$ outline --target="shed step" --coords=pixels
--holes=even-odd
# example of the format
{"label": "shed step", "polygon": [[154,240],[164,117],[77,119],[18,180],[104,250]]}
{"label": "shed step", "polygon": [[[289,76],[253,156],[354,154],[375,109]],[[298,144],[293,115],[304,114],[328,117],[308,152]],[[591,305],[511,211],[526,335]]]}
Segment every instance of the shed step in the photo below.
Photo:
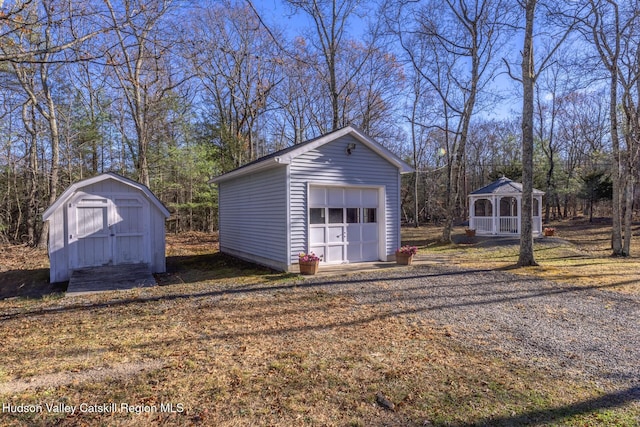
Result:
{"label": "shed step", "polygon": [[149,264],[122,264],[120,265],[114,265],[86,268],[74,270],[71,276],[66,294],[68,296],[115,290],[121,290],[153,286],[157,284],[151,272]]}

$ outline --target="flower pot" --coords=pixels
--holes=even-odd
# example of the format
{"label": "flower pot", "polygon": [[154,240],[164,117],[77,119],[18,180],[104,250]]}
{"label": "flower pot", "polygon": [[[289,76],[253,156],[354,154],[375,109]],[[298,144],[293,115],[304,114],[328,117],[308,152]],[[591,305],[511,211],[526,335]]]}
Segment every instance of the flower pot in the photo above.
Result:
{"label": "flower pot", "polygon": [[300,274],[305,275],[314,275],[317,273],[319,266],[319,261],[301,261],[299,262]]}
{"label": "flower pot", "polygon": [[399,252],[396,252],[396,260],[397,264],[404,265],[412,265],[413,255],[410,255]]}
{"label": "flower pot", "polygon": [[555,230],[545,230],[543,231],[544,235],[545,236],[554,236],[555,232]]}
{"label": "flower pot", "polygon": [[476,235],[476,230],[474,229],[465,229],[466,236],[469,237],[475,237]]}

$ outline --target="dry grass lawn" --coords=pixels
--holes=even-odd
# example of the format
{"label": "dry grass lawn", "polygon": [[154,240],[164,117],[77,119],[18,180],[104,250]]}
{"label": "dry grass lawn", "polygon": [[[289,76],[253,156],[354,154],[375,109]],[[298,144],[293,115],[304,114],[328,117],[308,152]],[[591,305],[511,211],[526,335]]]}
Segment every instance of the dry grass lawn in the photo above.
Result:
{"label": "dry grass lawn", "polygon": [[[534,369],[518,359],[498,359],[463,346],[454,339],[456,329],[438,327],[421,317],[392,315],[393,307],[386,304],[364,305],[319,288],[300,286],[289,276],[235,261],[218,253],[211,235],[193,234],[169,237],[170,273],[159,278],[167,286],[65,299],[55,294],[38,299],[12,299],[0,301],[0,403],[42,410],[32,414],[7,410],[0,414],[0,425],[61,426],[109,425],[130,426],[175,425],[247,426],[260,425],[376,426],[387,425],[445,426],[504,425],[635,426],[640,418],[640,407],[605,395],[600,385],[579,382],[562,372]],[[408,241],[422,241],[421,253],[458,259],[462,265],[477,263],[470,245],[437,246],[429,241],[431,229],[407,237]],[[55,413],[52,404],[75,406],[75,414]],[[393,411],[382,407],[375,397],[380,392],[395,406]],[[497,252],[496,267],[514,262]],[[637,262],[632,260],[610,260],[614,263]],[[581,260],[586,269],[591,258]],[[576,246],[577,254],[589,254]]]}
{"label": "dry grass lawn", "polygon": [[631,249],[632,256],[626,258],[612,257],[610,248],[611,230],[610,221],[599,220],[593,224],[583,221],[560,221],[552,224],[556,229],[556,237],[535,239],[534,248],[536,260],[540,267],[514,268],[518,259],[519,243],[517,239],[497,245],[492,243],[496,238],[486,237],[466,238],[463,227],[456,229],[454,235],[456,243],[446,244],[440,243],[441,227],[421,227],[417,229],[407,228],[403,230],[403,239],[419,247],[422,253],[452,264],[470,268],[507,269],[517,274],[533,275],[557,281],[579,285],[607,288],[619,292],[640,294],[640,225],[634,225]]}

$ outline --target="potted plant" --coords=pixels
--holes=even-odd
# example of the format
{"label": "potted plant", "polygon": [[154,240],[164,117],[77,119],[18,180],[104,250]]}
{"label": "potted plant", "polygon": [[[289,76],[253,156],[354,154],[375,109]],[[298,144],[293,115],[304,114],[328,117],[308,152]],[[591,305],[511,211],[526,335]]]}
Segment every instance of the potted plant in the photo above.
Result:
{"label": "potted plant", "polygon": [[318,270],[320,258],[312,252],[308,253],[309,254],[303,253],[299,253],[299,263],[300,273],[304,275],[315,275]]}
{"label": "potted plant", "polygon": [[476,235],[476,231],[475,229],[465,228],[465,233],[467,237],[475,237]]}
{"label": "potted plant", "polygon": [[551,227],[545,227],[543,230],[544,237],[545,236],[554,236],[556,231],[555,228]]}
{"label": "potted plant", "polygon": [[417,247],[413,246],[405,245],[396,250],[396,260],[397,264],[406,265],[412,265],[413,256],[417,253]]}

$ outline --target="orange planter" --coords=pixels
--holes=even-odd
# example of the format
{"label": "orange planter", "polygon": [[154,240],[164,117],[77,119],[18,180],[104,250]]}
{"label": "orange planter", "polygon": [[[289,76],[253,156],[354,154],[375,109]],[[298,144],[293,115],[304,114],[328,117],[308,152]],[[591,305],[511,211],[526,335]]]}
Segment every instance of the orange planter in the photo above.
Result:
{"label": "orange planter", "polygon": [[315,275],[318,271],[319,265],[319,261],[300,261],[299,263],[300,273],[303,275]]}
{"label": "orange planter", "polygon": [[413,255],[408,255],[400,252],[396,252],[396,260],[397,264],[404,265],[412,265]]}

